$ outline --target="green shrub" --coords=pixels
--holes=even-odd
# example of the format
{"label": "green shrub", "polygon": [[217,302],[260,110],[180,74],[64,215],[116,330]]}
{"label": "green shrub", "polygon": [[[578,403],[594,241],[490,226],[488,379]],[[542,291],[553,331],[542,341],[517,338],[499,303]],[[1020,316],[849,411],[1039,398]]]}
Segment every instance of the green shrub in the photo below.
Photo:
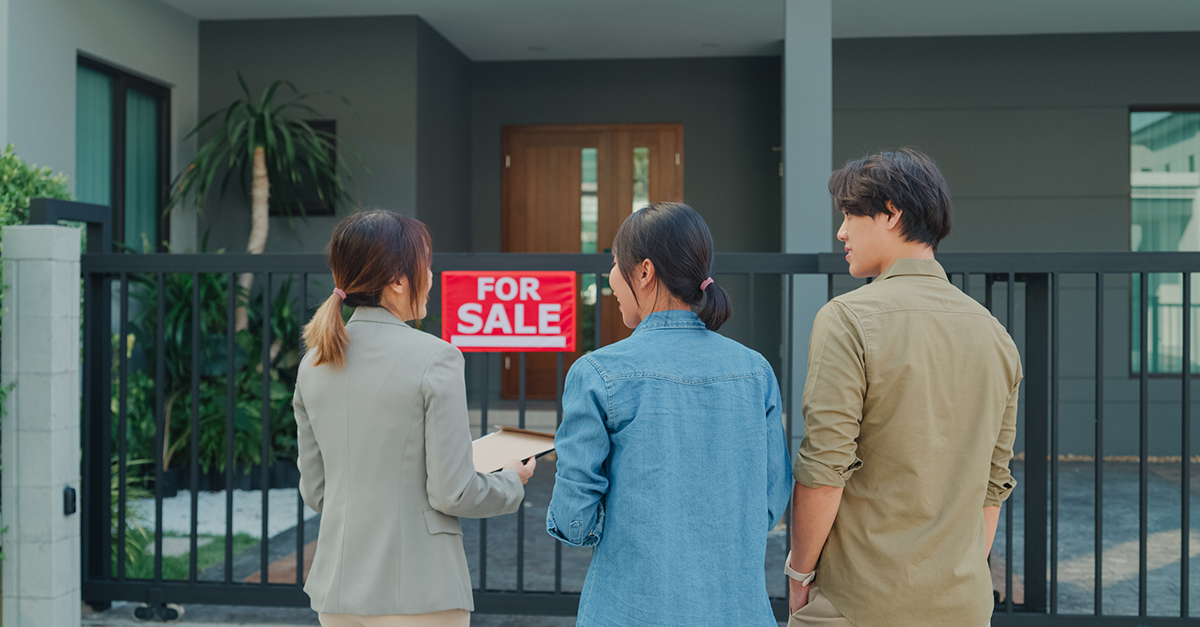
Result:
{"label": "green shrub", "polygon": [[[159,336],[157,313],[158,283],[154,275],[130,276],[131,313],[130,334],[122,347],[114,334],[114,372],[111,402],[114,441],[119,441],[119,400],[118,351],[124,350],[128,361],[126,438],[128,458],[154,459],[157,355],[156,340]],[[199,465],[202,472],[225,472],[228,356],[226,338],[229,279],[225,274],[199,274],[200,307],[199,364]],[[192,274],[165,274],[164,411],[165,432],[164,468],[185,466],[190,458],[192,403]],[[272,298],[270,363],[268,392],[271,438],[268,462],[296,456],[295,423],[291,402],[299,356],[299,319],[289,277]],[[261,305],[249,304],[250,327],[234,335],[234,460],[245,470],[262,462],[262,326]],[[250,300],[261,302],[262,293]],[[238,303],[248,300],[239,294]]]}
{"label": "green shrub", "polygon": [[[143,548],[151,538],[143,525],[144,514],[135,507],[127,507],[124,523],[126,532],[126,564],[137,564],[143,556]],[[120,547],[118,531],[122,521],[119,519],[120,481],[118,462],[114,456],[111,466],[110,483],[110,527],[112,540],[111,547],[113,564],[116,564]],[[144,486],[142,477],[127,476],[125,483],[127,503],[152,497],[153,496]],[[152,462],[148,459],[138,459],[127,463],[127,468],[145,465]]]}
{"label": "green shrub", "polygon": [[29,199],[42,197],[67,200],[71,197],[67,191],[67,180],[64,174],[53,175],[50,168],[27,164],[15,154],[13,144],[8,144],[0,156],[0,226],[27,224],[29,219]]}
{"label": "green shrub", "polygon": [[[130,549],[145,559],[130,560],[126,563],[126,577],[130,579],[154,579],[154,562],[152,555],[154,540],[152,534],[147,534],[145,538],[139,537],[135,540],[128,540]],[[212,567],[223,563],[225,555],[225,535],[198,535],[199,545],[197,552],[197,572],[200,573]],[[190,555],[186,553],[176,556],[164,556],[162,563],[162,576],[164,580],[187,580],[190,576]],[[245,533],[238,533],[233,536],[233,555],[238,555],[259,544],[258,539]],[[163,534],[165,538],[191,537],[187,535],[167,532]],[[113,571],[114,577],[117,571],[114,562]]]}

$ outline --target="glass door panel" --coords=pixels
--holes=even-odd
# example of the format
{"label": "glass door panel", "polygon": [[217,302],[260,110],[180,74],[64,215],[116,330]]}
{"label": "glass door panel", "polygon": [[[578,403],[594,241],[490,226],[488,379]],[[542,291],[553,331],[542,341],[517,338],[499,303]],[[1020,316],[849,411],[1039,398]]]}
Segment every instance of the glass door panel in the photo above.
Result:
{"label": "glass door panel", "polygon": [[633,152],[633,180],[632,184],[633,194],[632,213],[644,208],[650,204],[649,184],[650,180],[650,149],[646,147],[634,147]]}
{"label": "glass door panel", "polygon": [[129,89],[126,94],[125,197],[124,241],[126,245],[143,252],[152,252],[159,246],[156,240],[159,200],[159,161],[158,157],[159,137],[159,102],[154,98],[135,89]]}
{"label": "glass door panel", "polygon": [[77,70],[76,109],[76,142],[75,195],[78,201],[110,206],[112,189],[113,123],[113,78],[103,73],[78,65]]}
{"label": "glass door panel", "polygon": [[[581,222],[581,253],[592,254],[597,252],[599,213],[597,171],[597,148],[582,148],[581,153],[581,200],[580,204]],[[580,322],[580,336],[577,340],[578,348],[584,354],[595,349],[594,332],[595,327],[594,310],[597,300],[597,289],[596,274],[583,274],[579,276],[580,294],[579,318]]]}
{"label": "glass door panel", "polygon": [[170,88],[80,55],[76,67],[76,143],[75,196],[82,201],[111,207],[115,250],[127,249],[134,252],[153,252],[164,249],[166,221],[162,214],[168,182],[166,168],[169,157],[169,138],[164,130],[170,105]]}

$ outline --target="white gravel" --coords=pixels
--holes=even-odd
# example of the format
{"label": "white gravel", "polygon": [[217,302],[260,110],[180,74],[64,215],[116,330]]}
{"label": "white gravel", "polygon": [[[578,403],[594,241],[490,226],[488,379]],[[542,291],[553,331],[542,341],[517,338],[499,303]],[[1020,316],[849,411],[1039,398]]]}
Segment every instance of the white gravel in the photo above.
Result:
{"label": "white gravel", "polygon": [[[235,534],[243,533],[260,539],[262,531],[262,491],[233,490],[233,529]],[[269,489],[268,502],[268,533],[272,537],[297,525],[298,490],[294,488]],[[226,492],[198,492],[197,505],[199,535],[224,535],[226,531]],[[163,499],[162,528],[165,533],[191,534],[191,491],[180,490],[176,497]],[[139,523],[149,531],[154,531],[155,508],[153,499],[129,500],[127,516],[136,516]],[[306,520],[316,516],[316,512],[304,506],[304,516]]]}

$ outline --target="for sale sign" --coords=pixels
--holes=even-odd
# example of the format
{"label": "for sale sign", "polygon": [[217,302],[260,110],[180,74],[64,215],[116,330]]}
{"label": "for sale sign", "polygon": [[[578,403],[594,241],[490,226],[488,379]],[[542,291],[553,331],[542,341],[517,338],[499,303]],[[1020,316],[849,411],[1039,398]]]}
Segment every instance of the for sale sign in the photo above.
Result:
{"label": "for sale sign", "polygon": [[448,271],[442,273],[443,339],[467,352],[524,351],[537,352],[574,351],[576,347],[576,274],[572,272],[484,272]]}

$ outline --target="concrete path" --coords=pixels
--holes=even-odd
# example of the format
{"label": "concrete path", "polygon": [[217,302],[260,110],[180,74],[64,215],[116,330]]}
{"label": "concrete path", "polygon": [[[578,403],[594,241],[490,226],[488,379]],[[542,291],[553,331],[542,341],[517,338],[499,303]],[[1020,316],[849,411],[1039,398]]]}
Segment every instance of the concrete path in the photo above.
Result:
{"label": "concrete path", "polygon": [[[1094,466],[1093,462],[1060,462],[1058,534],[1058,612],[1064,614],[1092,614],[1094,610],[1095,532],[1095,497]],[[1104,462],[1102,564],[1104,614],[1134,616],[1138,614],[1139,554],[1139,484],[1138,463]],[[1147,611],[1149,616],[1179,616],[1181,571],[1181,486],[1179,464],[1150,464],[1151,472],[1148,481]],[[1190,617],[1200,616],[1200,536],[1200,499],[1193,497],[1188,500],[1191,519],[1189,538]],[[1024,464],[1013,461],[1013,472],[1019,483],[1011,502],[1013,506],[1013,569],[1019,575],[1024,572]],[[1003,556],[1005,549],[1005,519],[1002,515],[995,546],[996,553]],[[1200,493],[1200,464],[1191,464],[1192,494]]]}

